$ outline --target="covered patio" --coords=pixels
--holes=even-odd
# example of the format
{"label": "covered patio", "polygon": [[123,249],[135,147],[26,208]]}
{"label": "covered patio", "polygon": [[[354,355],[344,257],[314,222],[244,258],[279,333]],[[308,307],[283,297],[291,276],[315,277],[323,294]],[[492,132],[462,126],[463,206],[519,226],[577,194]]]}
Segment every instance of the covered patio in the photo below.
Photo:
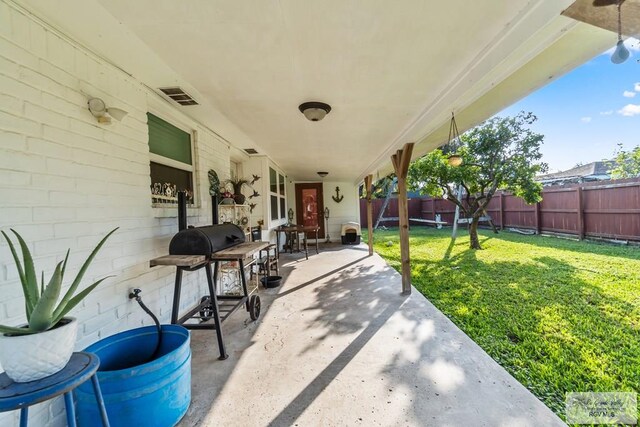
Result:
{"label": "covered patio", "polygon": [[[400,198],[406,202],[404,175],[410,161],[446,143],[452,111],[462,132],[615,44],[614,33],[562,15],[572,4],[591,8],[589,0],[376,1],[224,0],[0,0],[0,221],[0,230],[19,230],[34,255],[38,270],[51,271],[70,248],[73,259],[82,259],[108,230],[119,228],[85,276],[87,282],[112,275],[72,311],[80,326],[75,349],[80,350],[113,334],[151,324],[149,317],[128,297],[132,288],[142,288],[144,301],[163,323],[170,323],[175,268],[149,266],[149,261],[167,254],[170,241],[178,230],[177,189],[188,198],[187,225],[195,227],[233,221],[249,240],[255,230],[262,241],[275,243],[278,228],[293,221],[303,226],[309,217],[320,228],[315,240],[339,239],[343,224],[359,220],[359,189],[395,170],[400,180]],[[403,278],[363,247],[327,246],[306,260],[283,254],[284,286],[263,292],[264,314],[256,324],[237,313],[223,326],[230,359],[218,362],[211,331],[193,332],[193,403],[181,425],[478,425],[553,425],[561,422],[410,286],[408,229],[401,226]],[[24,300],[8,246],[0,241],[0,324],[19,325],[25,321]],[[178,309],[186,312],[209,294],[203,270],[185,277]],[[57,401],[40,405],[30,412],[30,425],[65,426],[63,405]],[[231,178],[243,178],[240,202],[223,205],[213,196]],[[328,103],[332,108],[323,121],[309,121],[299,107],[308,102]],[[18,413],[0,413],[0,425],[18,425]]]}
{"label": "covered patio", "polygon": [[280,288],[260,291],[265,312],[258,322],[250,322],[243,314],[224,324],[230,358],[220,362],[213,331],[197,331],[192,334],[193,380],[192,405],[179,426],[344,426],[348,425],[459,426],[564,426],[558,417],[512,377],[417,291],[407,297],[399,294],[401,276],[377,255],[369,256],[366,246],[343,246],[335,244],[324,246],[320,254],[305,260],[304,256],[283,254],[281,260],[285,281]]}

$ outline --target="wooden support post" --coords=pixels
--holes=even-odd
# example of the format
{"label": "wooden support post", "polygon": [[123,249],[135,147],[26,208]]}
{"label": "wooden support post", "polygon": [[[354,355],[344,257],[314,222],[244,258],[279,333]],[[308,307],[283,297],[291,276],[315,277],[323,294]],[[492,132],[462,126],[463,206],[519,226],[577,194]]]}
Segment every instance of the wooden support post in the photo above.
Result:
{"label": "wooden support post", "polygon": [[577,200],[578,232],[579,239],[582,240],[585,238],[585,226],[584,222],[583,201],[583,188],[578,186],[577,191]]}
{"label": "wooden support post", "polygon": [[501,230],[504,230],[505,226],[504,204],[504,192],[501,192],[500,195],[500,226]]}
{"label": "wooden support post", "polygon": [[373,218],[372,195],[372,187],[373,175],[367,175],[364,180],[365,184],[366,197],[367,205],[367,215],[368,235],[368,239],[369,255],[373,255]]}
{"label": "wooden support post", "polygon": [[535,212],[534,210],[535,216],[535,229],[537,234],[541,234],[541,217],[540,219],[541,214],[540,210],[541,206],[540,207],[540,202],[536,202],[535,207]]}
{"label": "wooden support post", "polygon": [[414,143],[406,143],[403,148],[391,156],[392,161],[398,181],[398,199],[399,213],[400,235],[401,261],[402,289],[402,294],[407,295],[411,294],[411,272],[409,242],[409,230],[408,207],[406,179],[409,165],[411,160]]}

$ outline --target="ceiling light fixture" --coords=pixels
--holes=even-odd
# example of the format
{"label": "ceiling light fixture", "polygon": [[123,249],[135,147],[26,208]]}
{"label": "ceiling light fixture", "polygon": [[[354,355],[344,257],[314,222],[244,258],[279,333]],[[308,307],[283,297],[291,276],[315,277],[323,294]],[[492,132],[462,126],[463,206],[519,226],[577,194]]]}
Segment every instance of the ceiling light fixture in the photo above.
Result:
{"label": "ceiling light fixture", "polygon": [[328,174],[328,172],[324,171],[320,171],[316,173],[322,178],[326,177]]}
{"label": "ceiling light fixture", "polygon": [[128,113],[128,112],[119,108],[111,107],[107,108],[105,103],[102,99],[98,98],[90,98],[87,104],[89,110],[93,116],[97,118],[98,123],[105,124],[111,123],[111,118],[121,121]]}
{"label": "ceiling light fixture", "polygon": [[309,121],[319,121],[323,119],[331,110],[331,106],[325,103],[319,102],[306,102],[299,105],[299,109]]}
{"label": "ceiling light fixture", "polygon": [[620,64],[624,62],[628,59],[629,55],[629,50],[625,47],[624,42],[622,39],[621,9],[621,6],[624,0],[618,0],[617,5],[617,9],[618,17],[617,15],[618,33],[618,41],[614,52],[611,57],[611,62],[615,64]]}

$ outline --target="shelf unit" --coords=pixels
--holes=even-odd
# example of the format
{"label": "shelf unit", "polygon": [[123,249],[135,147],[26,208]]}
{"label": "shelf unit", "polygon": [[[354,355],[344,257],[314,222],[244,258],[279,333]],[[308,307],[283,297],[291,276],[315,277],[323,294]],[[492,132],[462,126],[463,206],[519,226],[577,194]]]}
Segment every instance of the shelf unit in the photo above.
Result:
{"label": "shelf unit", "polygon": [[[250,207],[248,205],[232,204],[218,204],[218,216],[219,223],[232,223],[241,227],[245,235],[246,241],[251,241]],[[220,294],[233,295],[237,295],[241,293],[242,289],[237,262],[233,262],[221,261],[219,275],[217,286]],[[257,289],[257,279],[252,281],[253,269],[257,268],[254,261],[245,264],[245,276],[247,280],[247,284],[251,283],[251,294]]]}
{"label": "shelf unit", "polygon": [[[240,275],[239,264],[237,261],[221,261],[219,271],[218,273],[217,290],[220,295],[241,295],[243,292]],[[256,292],[258,287],[258,282],[257,277],[254,277],[254,269],[257,269],[256,260],[255,258],[244,263],[244,272],[248,290],[250,295]]]}
{"label": "shelf unit", "polygon": [[250,215],[250,208],[248,205],[230,204],[219,204],[218,209],[219,223],[232,223],[241,227],[246,235],[248,235],[247,241],[250,241],[250,230],[251,226]]}

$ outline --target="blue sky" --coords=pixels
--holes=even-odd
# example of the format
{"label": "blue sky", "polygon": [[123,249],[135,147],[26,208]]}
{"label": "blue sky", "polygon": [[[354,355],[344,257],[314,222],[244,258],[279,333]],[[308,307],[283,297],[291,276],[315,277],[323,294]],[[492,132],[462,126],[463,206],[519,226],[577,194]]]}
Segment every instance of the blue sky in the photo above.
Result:
{"label": "blue sky", "polygon": [[[498,115],[514,115],[521,110],[533,112],[538,118],[532,129],[546,136],[542,147],[543,159],[549,166],[549,172],[569,169],[579,162],[584,163],[612,157],[620,142],[626,150],[640,144],[640,82],[639,43],[633,39],[626,43],[632,50],[631,56],[625,63],[618,65],[612,64],[607,53],[602,54],[530,95],[503,111]],[[615,45],[615,35],[611,43]]]}

